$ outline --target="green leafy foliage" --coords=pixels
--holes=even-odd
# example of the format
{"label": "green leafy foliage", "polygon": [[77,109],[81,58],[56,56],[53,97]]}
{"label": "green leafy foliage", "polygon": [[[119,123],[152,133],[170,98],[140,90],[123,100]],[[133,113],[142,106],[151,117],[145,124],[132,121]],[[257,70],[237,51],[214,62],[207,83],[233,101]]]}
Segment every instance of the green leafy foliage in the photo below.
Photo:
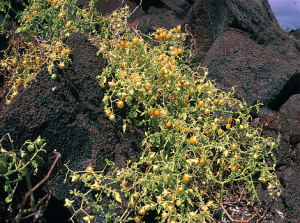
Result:
{"label": "green leafy foliage", "polygon": [[[0,177],[5,178],[5,182],[4,191],[8,194],[5,200],[8,204],[12,202],[15,189],[13,190],[17,185],[19,181],[21,181],[25,176],[29,191],[31,188],[31,183],[27,167],[30,165],[32,165],[36,173],[38,170],[38,160],[43,161],[41,157],[37,154],[41,152],[47,152],[43,148],[47,143],[40,144],[36,143],[40,140],[40,137],[32,143],[31,140],[27,140],[18,151],[13,148],[9,149],[4,149],[0,143],[1,152],[0,153]],[[26,150],[25,148],[28,148],[28,145],[32,145],[35,149],[31,151]],[[3,137],[1,141],[4,139]]]}

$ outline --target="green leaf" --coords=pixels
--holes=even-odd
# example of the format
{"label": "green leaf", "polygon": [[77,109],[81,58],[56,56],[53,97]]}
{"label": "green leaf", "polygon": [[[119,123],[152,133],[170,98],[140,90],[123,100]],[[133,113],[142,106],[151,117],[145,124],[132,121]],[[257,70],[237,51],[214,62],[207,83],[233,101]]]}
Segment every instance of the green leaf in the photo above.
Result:
{"label": "green leaf", "polygon": [[5,183],[5,184],[4,188],[5,192],[10,193],[12,190],[11,186],[9,182],[9,181],[8,179]]}
{"label": "green leaf", "polygon": [[187,200],[189,204],[193,207],[194,207],[194,205],[191,199],[188,197]]}
{"label": "green leaf", "polygon": [[116,202],[117,200],[120,204],[122,201],[120,195],[117,191],[115,194],[115,195]]}
{"label": "green leaf", "polygon": [[105,160],[107,164],[107,165],[111,166],[115,166],[114,165],[113,161],[108,161],[106,158]]}
{"label": "green leaf", "polygon": [[22,30],[22,28],[20,27],[16,29],[15,32],[16,33],[20,33]]}
{"label": "green leaf", "polygon": [[11,203],[12,202],[13,194],[9,194],[5,199],[6,204],[7,203]]}

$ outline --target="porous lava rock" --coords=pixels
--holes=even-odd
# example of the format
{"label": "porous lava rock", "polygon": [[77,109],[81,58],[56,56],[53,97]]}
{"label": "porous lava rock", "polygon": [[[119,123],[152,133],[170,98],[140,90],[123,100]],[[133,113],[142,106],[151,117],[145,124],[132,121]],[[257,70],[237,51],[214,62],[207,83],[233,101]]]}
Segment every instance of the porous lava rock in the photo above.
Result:
{"label": "porous lava rock", "polygon": [[300,28],[299,28],[295,30],[292,30],[288,33],[291,35],[293,35],[288,37],[291,39],[295,38],[300,41]]}
{"label": "porous lava rock", "polygon": [[290,39],[288,34],[281,29],[273,13],[267,0],[235,1],[237,0],[224,1],[212,0],[199,0],[194,3],[184,22],[189,25],[197,46],[199,62],[203,65],[208,67],[210,73],[209,78],[217,81],[219,87],[227,91],[232,87],[236,86],[236,97],[245,99],[248,104],[252,105],[259,101],[270,107],[271,109],[276,110],[292,95],[288,90],[296,88],[294,93],[299,92],[299,85],[294,85],[295,81],[290,82],[291,79],[297,79],[300,71],[300,42],[294,39]]}
{"label": "porous lava rock", "polygon": [[276,112],[269,110],[263,108],[259,115],[260,122],[265,124],[261,126],[263,130],[262,132],[265,137],[277,137],[279,133],[281,135],[280,146],[276,155],[277,157],[277,174],[282,185],[282,197],[278,199],[283,203],[286,208],[286,213],[284,213],[284,218],[280,217],[283,222],[287,222],[288,219],[294,222],[299,222],[300,218],[299,201],[300,194],[299,183],[299,179],[300,175],[298,170],[300,166],[300,123],[299,125],[300,117],[300,94],[295,94],[290,97],[287,102],[283,104],[278,112]]}
{"label": "porous lava rock", "polygon": [[[235,86],[236,92],[235,97],[245,100],[250,106],[258,101],[265,103],[256,116],[258,121],[257,125],[262,128],[262,134],[267,137],[277,138],[280,132],[281,138],[278,153],[275,153],[278,165],[276,171],[282,183],[282,197],[274,198],[271,203],[266,186],[258,182],[257,188],[263,207],[268,209],[262,222],[300,222],[299,188],[300,148],[299,124],[300,84],[300,46],[298,31],[287,33],[280,28],[267,0],[175,0],[143,0],[141,7],[137,8],[140,0],[99,0],[96,4],[96,9],[104,14],[110,14],[114,10],[127,4],[132,12],[129,23],[146,34],[162,27],[170,29],[180,24],[192,34],[193,38],[187,39],[187,46],[196,49],[197,53],[195,60],[208,67],[209,73],[208,78],[215,80],[216,86],[226,91]],[[37,82],[25,90],[21,89],[19,98],[9,107],[4,106],[4,102],[1,103],[0,133],[10,132],[17,145],[30,138],[35,139],[39,134],[46,138],[49,152],[55,148],[62,153],[64,161],[71,160],[70,165],[76,169],[84,168],[89,162],[99,169],[104,166],[104,158],[116,161],[119,166],[124,166],[126,159],[137,160],[139,155],[139,144],[143,137],[143,131],[133,125],[128,127],[127,133],[122,134],[122,121],[123,113],[117,113],[117,123],[111,123],[104,114],[102,101],[103,93],[94,79],[95,75],[100,74],[105,62],[99,57],[94,57],[96,50],[82,35],[78,34],[69,39],[67,43],[73,50],[71,54],[73,65],[58,73],[59,80],[55,82],[51,81],[46,69],[37,75]],[[64,186],[62,176],[52,184],[56,185],[55,193],[57,197],[61,198],[68,194],[69,181]],[[80,7],[88,7],[88,0],[77,1]],[[234,219],[241,219],[244,212],[240,212]],[[104,217],[103,213],[96,219],[99,223]],[[226,216],[223,222],[228,222]],[[80,162],[75,161],[80,157]]]}

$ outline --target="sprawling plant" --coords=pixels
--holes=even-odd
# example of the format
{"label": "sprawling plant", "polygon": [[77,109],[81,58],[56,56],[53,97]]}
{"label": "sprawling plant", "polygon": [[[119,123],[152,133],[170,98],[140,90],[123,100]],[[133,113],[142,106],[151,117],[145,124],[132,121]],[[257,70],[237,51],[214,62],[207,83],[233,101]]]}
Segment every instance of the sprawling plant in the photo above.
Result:
{"label": "sprawling plant", "polygon": [[[194,53],[184,45],[187,34],[183,33],[180,25],[168,31],[161,27],[154,33],[144,35],[128,25],[129,7],[122,8],[105,17],[98,14],[94,7],[94,1],[90,1],[89,8],[79,9],[72,0],[48,0],[47,4],[43,1],[32,1],[20,15],[20,27],[10,34],[14,41],[2,62],[4,68],[11,73],[12,80],[21,79],[26,84],[30,84],[36,73],[46,65],[54,81],[56,65],[61,69],[71,62],[68,56],[71,51],[63,42],[73,32],[88,32],[92,43],[100,49],[97,56],[101,53],[110,63],[96,78],[102,88],[108,89],[103,99],[106,115],[111,121],[115,121],[115,110],[126,107],[129,111],[122,127],[125,133],[127,123],[132,123],[132,119],[139,118],[139,124],[147,127],[146,137],[142,144],[143,152],[139,162],[128,162],[127,168],[117,169],[112,161],[108,161],[104,170],[96,171],[90,166],[83,170],[74,170],[65,164],[72,182],[82,181],[89,190],[84,192],[74,189],[71,194],[82,199],[81,207],[75,211],[71,200],[67,199],[65,206],[73,209],[74,213],[70,220],[79,212],[86,212],[85,222],[93,222],[94,215],[85,211],[86,204],[92,206],[95,213],[104,209],[101,203],[104,194],[111,199],[111,210],[119,202],[127,205],[127,209],[122,216],[107,215],[107,221],[126,222],[134,219],[137,223],[141,222],[149,210],[157,210],[157,220],[172,222],[203,222],[212,220],[212,214],[218,212],[222,215],[221,209],[226,190],[231,190],[239,184],[243,186],[252,195],[249,204],[258,199],[253,179],[258,178],[262,184],[267,184],[270,195],[280,195],[279,182],[275,174],[276,159],[272,152],[278,147],[279,139],[261,137],[261,129],[251,126],[252,117],[249,113],[254,109],[258,111],[261,104],[248,106],[245,101],[234,99],[234,88],[228,93],[215,88],[214,82],[207,78],[208,69],[197,65],[190,66]],[[90,200],[87,195],[92,192],[96,192],[95,200]],[[109,175],[103,171],[108,167],[112,170]],[[14,87],[20,84],[14,84],[11,90],[15,93]]]}

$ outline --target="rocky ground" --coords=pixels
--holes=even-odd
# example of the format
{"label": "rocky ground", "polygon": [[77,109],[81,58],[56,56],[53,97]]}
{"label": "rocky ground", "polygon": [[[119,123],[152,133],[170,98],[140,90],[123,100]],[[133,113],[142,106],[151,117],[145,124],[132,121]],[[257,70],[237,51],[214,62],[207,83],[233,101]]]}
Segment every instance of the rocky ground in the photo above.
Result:
{"label": "rocky ground", "polygon": [[[186,44],[197,51],[197,60],[209,69],[209,78],[215,80],[216,86],[226,91],[236,86],[235,98],[244,99],[251,106],[259,101],[264,104],[258,114],[254,114],[255,123],[263,129],[262,134],[276,138],[281,133],[281,140],[278,152],[276,172],[282,185],[282,197],[271,200],[263,184],[257,183],[261,205],[257,204],[257,210],[266,212],[261,222],[300,222],[300,174],[298,170],[300,166],[300,78],[300,52],[299,29],[288,34],[281,29],[271,9],[267,0],[252,0],[248,1],[232,0],[225,1],[221,0],[144,0],[141,5],[132,15],[129,21],[133,26],[145,33],[154,31],[160,27],[173,28],[179,24],[192,34],[193,38],[187,39]],[[39,135],[46,139],[48,154],[44,156],[46,163],[41,175],[46,174],[53,161],[47,158],[54,149],[62,154],[62,163],[69,161],[69,166],[74,169],[84,169],[90,162],[96,170],[105,166],[105,159],[112,160],[120,167],[126,167],[126,160],[137,161],[141,153],[140,144],[144,136],[144,130],[134,125],[128,126],[125,135],[122,130],[123,119],[127,111],[117,114],[115,123],[110,122],[104,113],[102,100],[103,93],[94,77],[101,73],[106,64],[105,60],[94,55],[97,51],[84,34],[74,34],[65,43],[72,49],[71,58],[74,64],[63,70],[58,70],[58,81],[52,81],[47,69],[42,70],[37,76],[37,82],[26,89],[21,89],[19,98],[8,107],[2,97],[0,105],[0,136],[10,132],[16,148],[27,139],[34,139]],[[61,201],[72,187],[70,183],[63,184],[64,176],[62,173],[50,186],[53,195],[43,216],[44,221],[53,222],[66,222],[70,214]],[[104,14],[110,13],[120,6],[129,5],[132,12],[140,1],[118,0],[98,0],[97,9]],[[226,210],[235,219],[246,219],[256,212],[247,208],[242,204],[238,205],[227,202]],[[15,210],[10,214],[1,198],[1,211],[0,222],[16,214]],[[5,88],[5,77],[0,73],[1,87]],[[95,221],[105,223],[102,212]],[[82,0],[77,3],[84,8],[88,3]],[[41,197],[46,193],[41,190],[37,196]],[[118,207],[115,211],[117,215],[123,207]],[[16,195],[21,196],[24,191],[17,191]],[[231,222],[226,217],[221,222]],[[51,175],[53,179],[58,169]],[[34,178],[34,182],[39,182],[39,178]],[[145,222],[155,222],[152,218]],[[260,219],[256,217],[254,222]]]}

